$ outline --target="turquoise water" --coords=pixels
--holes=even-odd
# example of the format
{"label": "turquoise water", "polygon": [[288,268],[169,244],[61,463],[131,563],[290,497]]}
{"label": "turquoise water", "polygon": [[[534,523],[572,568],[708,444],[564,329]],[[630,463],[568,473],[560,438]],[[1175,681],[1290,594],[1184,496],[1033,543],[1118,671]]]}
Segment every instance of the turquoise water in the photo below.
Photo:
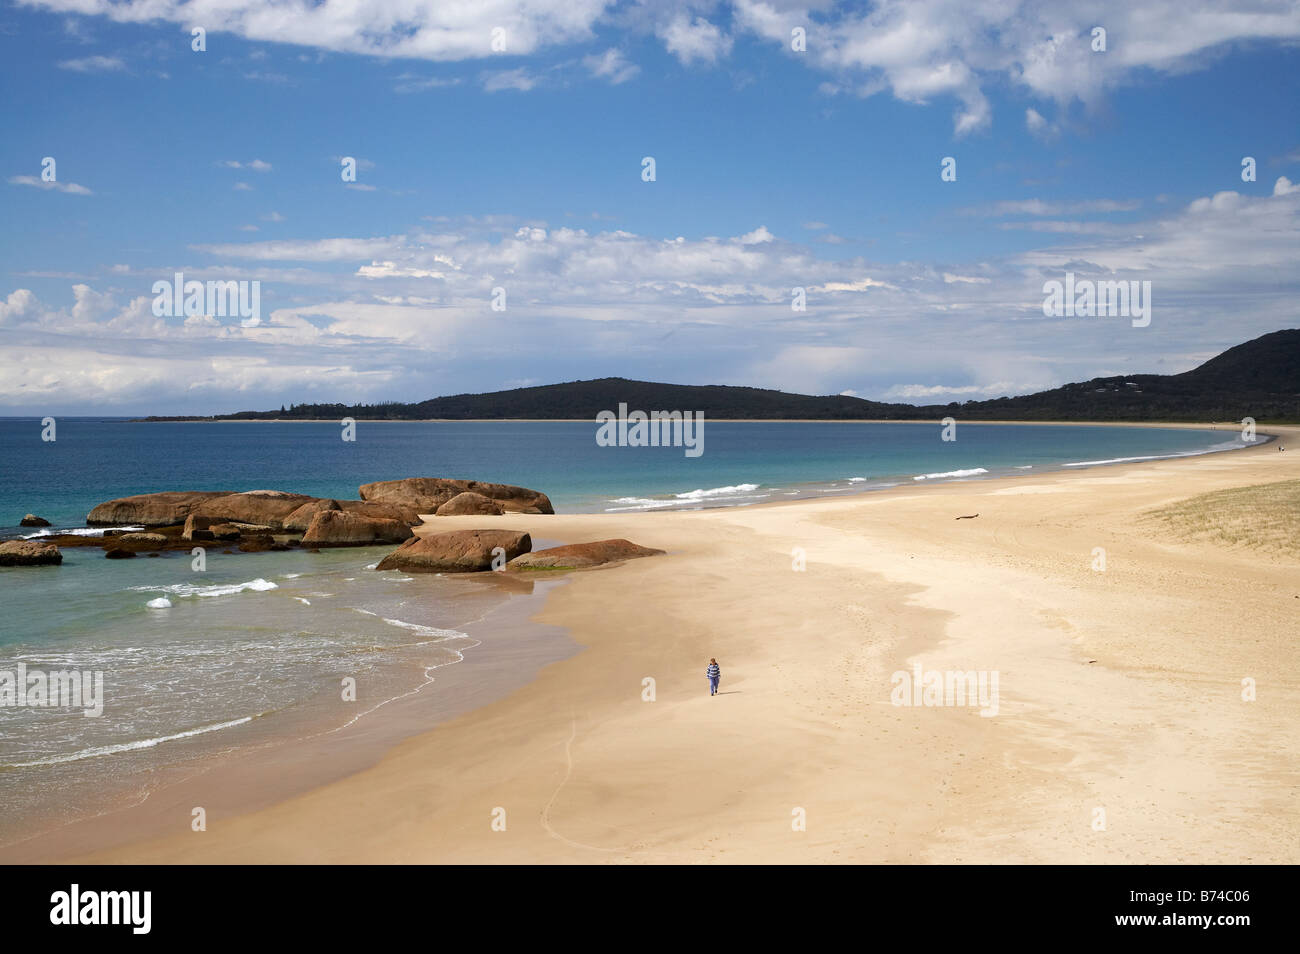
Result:
{"label": "turquoise water", "polygon": [[[492,636],[473,627],[505,597],[490,580],[374,572],[374,565],[390,547],[252,554],[226,553],[214,545],[201,572],[186,551],[112,562],[97,548],[66,548],[62,567],[0,569],[0,670],[103,672],[104,714],[91,719],[72,708],[0,707],[0,844],[28,832],[33,815],[69,817],[95,803],[95,793],[146,791],[153,775],[218,751],[238,751],[292,731],[317,732],[430,684],[432,674]],[[1239,445],[1236,432],[1092,427],[958,425],[956,442],[942,442],[938,424],[706,423],[703,455],[688,458],[680,447],[598,447],[595,423],[359,423],[355,443],[340,440],[340,426],[326,423],[149,424],[71,418],[58,421],[57,441],[42,441],[39,420],[0,420],[0,536],[30,535],[16,525],[26,511],[45,516],[59,529],[79,528],[93,505],[117,496],[171,489],[283,489],[325,496],[355,497],[360,483],[411,476],[467,477],[523,485],[548,493],[558,511],[622,511],[746,504],[936,480],[1027,474],[1102,461],[1190,454]],[[359,683],[359,705],[339,706],[339,681],[350,676]]]}

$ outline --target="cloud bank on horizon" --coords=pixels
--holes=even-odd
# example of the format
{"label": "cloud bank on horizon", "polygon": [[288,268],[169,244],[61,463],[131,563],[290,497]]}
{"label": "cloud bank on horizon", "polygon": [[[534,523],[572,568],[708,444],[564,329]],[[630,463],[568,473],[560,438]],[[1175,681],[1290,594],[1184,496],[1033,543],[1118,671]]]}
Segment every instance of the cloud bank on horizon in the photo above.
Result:
{"label": "cloud bank on horizon", "polygon": [[[0,413],[219,412],[296,402],[399,400],[610,375],[691,383],[729,383],[927,403],[1021,393],[1105,373],[1183,371],[1231,345],[1296,322],[1300,275],[1299,2],[1099,2],[1068,10],[1051,3],[609,2],[594,0],[487,0],[472,4],[371,0],[322,4],[228,0],[23,0],[0,24],[3,75],[17,102],[0,155],[5,178],[7,289],[0,285]],[[1153,321],[1140,329],[1121,318],[1045,318],[1043,285],[1067,273],[1099,281],[1152,282]],[[262,311],[256,322],[202,308],[159,314],[155,288],[178,273],[195,282],[260,283]]]}

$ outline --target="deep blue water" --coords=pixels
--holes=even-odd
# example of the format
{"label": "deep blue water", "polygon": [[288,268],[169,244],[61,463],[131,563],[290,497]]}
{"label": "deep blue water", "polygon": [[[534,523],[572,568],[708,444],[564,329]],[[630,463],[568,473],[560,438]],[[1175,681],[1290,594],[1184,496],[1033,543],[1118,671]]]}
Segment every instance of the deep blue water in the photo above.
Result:
{"label": "deep blue water", "polygon": [[791,423],[705,422],[704,454],[692,459],[675,447],[600,447],[593,422],[358,423],[355,443],[342,441],[340,425],[332,423],[133,423],[121,420],[59,419],[55,442],[42,442],[40,420],[0,419],[0,529],[13,527],[26,511],[36,513],[61,526],[79,526],[93,505],[115,497],[152,491],[281,489],[317,495],[356,498],[361,483],[412,476],[462,477],[522,485],[546,492],[560,511],[755,502],[801,494],[912,480],[919,475],[982,469],[990,476],[1059,467],[1069,463],[1192,453],[1237,440],[1238,432],[1148,428],[958,424],[956,441],[942,442],[939,424]]}

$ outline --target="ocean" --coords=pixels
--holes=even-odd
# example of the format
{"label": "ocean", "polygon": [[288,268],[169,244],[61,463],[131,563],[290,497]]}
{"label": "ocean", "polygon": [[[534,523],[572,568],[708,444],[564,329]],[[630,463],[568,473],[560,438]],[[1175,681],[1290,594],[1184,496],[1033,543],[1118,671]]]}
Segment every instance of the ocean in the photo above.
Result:
{"label": "ocean", "polygon": [[[394,701],[437,694],[439,671],[473,655],[499,630],[484,624],[510,600],[537,600],[531,584],[513,589],[493,579],[376,573],[373,566],[390,547],[229,555],[211,545],[205,571],[195,573],[188,552],[110,562],[98,548],[66,549],[60,568],[0,568],[0,670],[103,672],[104,714],[90,719],[80,709],[0,707],[0,845],[111,805],[136,800],[216,753],[261,749],[289,736],[315,736],[349,726]],[[688,457],[681,447],[598,447],[595,422],[359,422],[351,443],[334,423],[139,423],[107,418],[62,418],[53,441],[43,441],[39,419],[0,419],[0,538],[35,535],[17,523],[29,511],[53,522],[52,531],[82,528],[87,511],[105,499],[153,491],[277,489],[354,499],[360,483],[412,476],[462,477],[521,485],[547,492],[558,512],[610,512],[743,505],[952,479],[978,479],[1200,453],[1242,446],[1236,430],[958,424],[955,441],[943,441],[939,424],[804,423],[706,423],[703,454]],[[340,704],[341,685],[354,679],[357,701]]]}

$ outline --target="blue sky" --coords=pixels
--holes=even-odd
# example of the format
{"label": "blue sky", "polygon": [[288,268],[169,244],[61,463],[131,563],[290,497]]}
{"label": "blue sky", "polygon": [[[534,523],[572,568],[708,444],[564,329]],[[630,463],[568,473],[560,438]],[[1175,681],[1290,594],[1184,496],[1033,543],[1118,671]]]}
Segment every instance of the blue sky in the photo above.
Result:
{"label": "blue sky", "polygon": [[[0,5],[0,55],[6,133],[0,140],[3,273],[0,277],[0,413],[217,412],[306,401],[399,400],[610,375],[689,383],[728,383],[919,402],[1000,396],[1109,373],[1181,371],[1242,340],[1297,323],[1300,180],[1300,4],[1093,3],[1073,12],[1049,3],[604,3],[599,0],[492,0],[457,6],[408,0],[352,0],[320,6],[262,2],[38,0]],[[1141,329],[1122,319],[1043,318],[1042,283],[1069,271],[1092,278],[1152,281],[1153,322]],[[179,270],[189,279],[261,282],[261,319],[155,316],[152,285]],[[341,156],[358,159],[357,182],[341,181]],[[957,181],[940,181],[940,161],[956,158]],[[807,311],[790,309],[794,286],[807,289]],[[57,182],[41,181],[43,157],[56,159]],[[655,157],[656,181],[641,180],[641,157]],[[191,50],[192,27],[207,29],[205,52]],[[1244,156],[1256,159],[1256,182],[1241,181]],[[806,51],[790,49],[793,27],[806,29]],[[492,288],[506,289],[506,310],[491,310]],[[1106,28],[1106,51],[1092,50],[1094,26]]]}

